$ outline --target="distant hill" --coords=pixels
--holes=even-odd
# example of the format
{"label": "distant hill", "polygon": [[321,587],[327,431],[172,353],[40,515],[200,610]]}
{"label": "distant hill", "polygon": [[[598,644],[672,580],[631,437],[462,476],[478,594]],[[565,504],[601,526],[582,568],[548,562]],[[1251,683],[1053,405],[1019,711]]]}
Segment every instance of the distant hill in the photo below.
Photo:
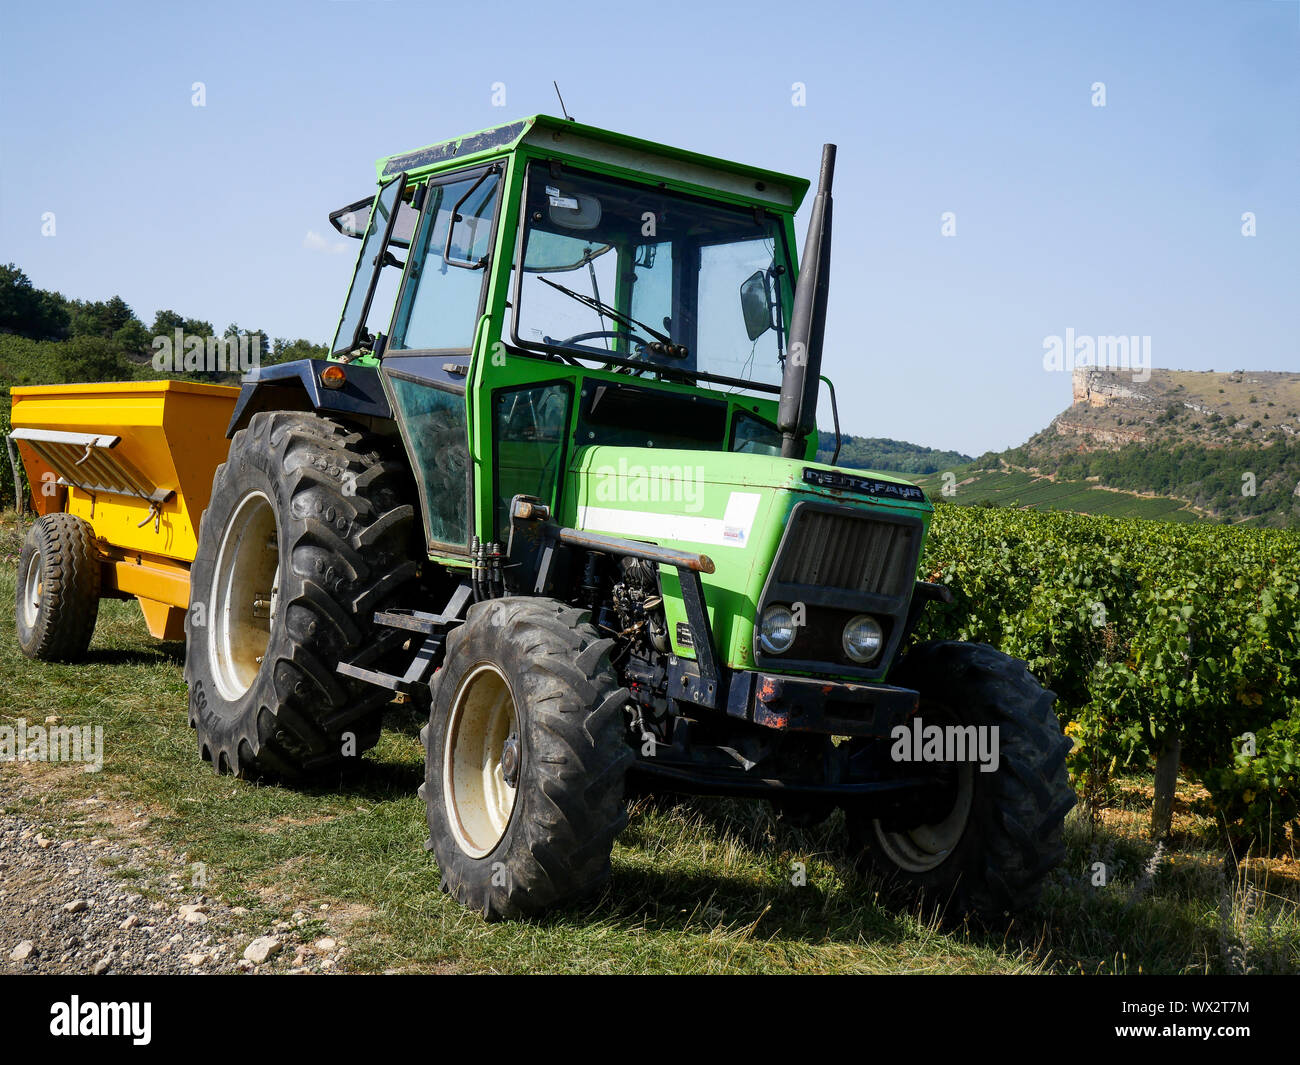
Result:
{"label": "distant hill", "polygon": [[[892,439],[857,437],[841,434],[842,446],[836,464],[843,467],[922,475],[951,469],[973,462],[973,457],[952,451],[944,451]],[[830,462],[835,449],[835,436],[833,432],[820,432],[819,437],[818,461]]]}
{"label": "distant hill", "polygon": [[[960,503],[987,503],[1184,520],[1204,520],[1274,526],[1300,525],[1300,373],[1151,370],[1148,381],[1135,381],[1129,372],[1083,368],[1073,371],[1073,404],[1020,447],[980,457],[948,482],[949,498]],[[942,477],[930,477],[923,484],[932,494],[943,490]]]}
{"label": "distant hill", "polygon": [[1060,455],[1137,443],[1173,448],[1186,443],[1210,448],[1263,447],[1300,440],[1300,373],[1237,371],[1227,373],[1162,370],[1152,370],[1148,381],[1136,382],[1128,372],[1080,368],[1073,372],[1073,404],[1024,446],[1037,455]]}

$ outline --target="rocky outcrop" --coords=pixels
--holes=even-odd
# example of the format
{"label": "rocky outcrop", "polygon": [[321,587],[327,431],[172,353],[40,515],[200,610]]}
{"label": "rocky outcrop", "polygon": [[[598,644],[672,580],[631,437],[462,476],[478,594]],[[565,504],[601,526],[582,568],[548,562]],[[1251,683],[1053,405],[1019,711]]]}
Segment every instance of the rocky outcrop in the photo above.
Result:
{"label": "rocky outcrop", "polygon": [[1135,386],[1122,384],[1118,373],[1091,367],[1077,367],[1072,371],[1073,404],[1102,408],[1109,406],[1118,401],[1132,401],[1140,403],[1151,403],[1155,399]]}
{"label": "rocky outcrop", "polygon": [[1058,435],[1081,437],[1095,444],[1109,446],[1121,446],[1125,444],[1146,442],[1147,434],[1139,428],[1130,429],[1111,426],[1090,425],[1077,423],[1059,417],[1052,423]]}

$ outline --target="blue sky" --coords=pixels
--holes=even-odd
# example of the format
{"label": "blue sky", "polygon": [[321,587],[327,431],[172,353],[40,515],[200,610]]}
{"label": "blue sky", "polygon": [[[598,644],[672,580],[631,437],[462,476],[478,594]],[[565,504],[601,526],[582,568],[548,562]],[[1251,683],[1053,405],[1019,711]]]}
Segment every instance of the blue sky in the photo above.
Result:
{"label": "blue sky", "polygon": [[[1300,0],[816,3],[729,2],[432,4],[415,0],[136,4],[8,3],[0,36],[0,262],[16,261],[38,285],[84,299],[122,295],[148,324],[158,308],[289,337],[329,340],[354,262],[326,221],[327,212],[371,191],[375,158],[538,111],[556,112],[552,77],[581,121],[812,177],[823,140],[839,143],[834,250],[825,370],[836,380],[846,429],[976,453],[1020,443],[1070,402],[1069,375],[1043,370],[1044,338],[1065,334],[1150,336],[1153,364],[1186,369],[1300,369]],[[206,107],[191,106],[193,82],[205,83]],[[42,237],[42,214],[55,212],[56,236]],[[944,212],[956,214],[956,236],[941,235]],[[792,106],[793,83],[806,85],[806,106]],[[1105,83],[1106,107],[1093,106],[1093,83]],[[1256,216],[1256,236],[1241,235],[1245,211]],[[506,106],[492,106],[495,82],[505,84]]]}

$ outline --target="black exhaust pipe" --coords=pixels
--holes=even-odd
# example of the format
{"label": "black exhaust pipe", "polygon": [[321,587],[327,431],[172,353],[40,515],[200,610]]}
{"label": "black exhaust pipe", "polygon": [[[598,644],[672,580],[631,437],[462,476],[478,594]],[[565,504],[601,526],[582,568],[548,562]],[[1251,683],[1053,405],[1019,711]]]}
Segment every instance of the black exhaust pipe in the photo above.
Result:
{"label": "black exhaust pipe", "polygon": [[818,188],[814,201],[804,251],[803,261],[794,296],[789,341],[779,406],[778,426],[783,435],[782,455],[788,459],[803,456],[806,435],[816,430],[816,414],[829,283],[832,216],[832,186],[837,145],[824,144]]}

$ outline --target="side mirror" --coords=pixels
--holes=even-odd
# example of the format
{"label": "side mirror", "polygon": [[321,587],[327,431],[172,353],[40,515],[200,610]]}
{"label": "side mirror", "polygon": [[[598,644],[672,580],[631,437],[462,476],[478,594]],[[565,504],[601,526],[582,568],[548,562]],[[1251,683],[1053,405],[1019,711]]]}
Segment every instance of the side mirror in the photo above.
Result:
{"label": "side mirror", "polygon": [[772,313],[767,282],[766,271],[759,270],[746,279],[740,287],[741,308],[748,337],[752,342],[757,339],[772,326]]}

